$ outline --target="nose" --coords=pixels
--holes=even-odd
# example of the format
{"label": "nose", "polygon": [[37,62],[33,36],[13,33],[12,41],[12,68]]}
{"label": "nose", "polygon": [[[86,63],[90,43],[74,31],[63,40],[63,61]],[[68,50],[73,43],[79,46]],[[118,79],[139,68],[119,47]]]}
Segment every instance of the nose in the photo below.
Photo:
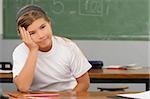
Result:
{"label": "nose", "polygon": [[37,34],[38,34],[38,38],[42,39],[44,37],[44,33],[42,31],[38,31]]}

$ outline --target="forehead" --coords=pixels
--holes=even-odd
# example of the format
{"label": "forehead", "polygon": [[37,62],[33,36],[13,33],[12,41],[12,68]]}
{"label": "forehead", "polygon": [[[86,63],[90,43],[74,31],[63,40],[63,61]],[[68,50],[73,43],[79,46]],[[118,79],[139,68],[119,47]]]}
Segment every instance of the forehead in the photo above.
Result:
{"label": "forehead", "polygon": [[49,23],[43,18],[40,18],[34,21],[33,22],[32,24],[27,27],[28,32],[29,31],[33,31],[40,27],[41,25]]}

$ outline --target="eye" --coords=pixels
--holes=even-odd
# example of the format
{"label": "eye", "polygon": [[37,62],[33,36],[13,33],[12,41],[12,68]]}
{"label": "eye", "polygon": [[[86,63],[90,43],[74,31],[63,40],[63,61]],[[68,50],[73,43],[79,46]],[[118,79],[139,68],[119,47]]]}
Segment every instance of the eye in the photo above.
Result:
{"label": "eye", "polygon": [[35,32],[29,32],[30,36],[31,35],[35,34]]}
{"label": "eye", "polygon": [[42,29],[43,29],[47,26],[43,25],[39,28]]}

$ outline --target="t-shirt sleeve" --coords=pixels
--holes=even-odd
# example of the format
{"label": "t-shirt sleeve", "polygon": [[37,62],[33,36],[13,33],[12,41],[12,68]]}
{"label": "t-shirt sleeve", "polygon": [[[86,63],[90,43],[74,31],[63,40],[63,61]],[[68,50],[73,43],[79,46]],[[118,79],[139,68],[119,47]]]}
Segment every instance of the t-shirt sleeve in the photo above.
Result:
{"label": "t-shirt sleeve", "polygon": [[13,69],[12,70],[13,74],[13,78],[15,78],[18,74],[19,76],[19,74],[21,71],[25,63],[25,61],[27,56],[28,55],[21,50],[22,49],[18,50],[20,49],[15,49],[12,55],[13,59]]}
{"label": "t-shirt sleeve", "polygon": [[90,63],[89,63],[87,59],[78,47],[75,43],[72,43],[71,49],[72,47],[72,53],[71,51],[72,55],[72,56],[71,60],[72,58],[71,63],[71,71],[73,74],[75,78],[77,78],[81,76],[85,73],[92,67]]}

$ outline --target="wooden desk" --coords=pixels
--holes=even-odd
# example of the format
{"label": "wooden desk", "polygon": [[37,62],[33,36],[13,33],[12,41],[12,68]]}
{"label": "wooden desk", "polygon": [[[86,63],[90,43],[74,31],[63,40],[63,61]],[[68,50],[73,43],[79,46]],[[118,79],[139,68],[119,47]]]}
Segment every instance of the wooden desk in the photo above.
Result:
{"label": "wooden desk", "polygon": [[0,73],[0,83],[12,83],[13,82],[13,78],[12,73]]}
{"label": "wooden desk", "polygon": [[[90,77],[91,83],[142,83],[146,84],[146,90],[150,90],[150,67],[143,67],[142,69],[132,70],[118,70],[102,69],[92,69],[89,71],[89,75]],[[0,73],[0,83],[12,83],[12,75],[13,74],[9,73],[4,74]]]}
{"label": "wooden desk", "polygon": [[104,69],[91,69],[89,72],[90,77],[91,81],[91,83],[145,83],[146,85],[146,90],[150,90],[150,67],[143,67],[142,69],[132,70],[120,70]]}
{"label": "wooden desk", "polygon": [[[113,99],[115,99],[110,97],[117,96],[115,95],[122,93],[126,93],[124,92],[82,92],[78,93],[72,92],[31,92],[32,94],[36,93],[43,94],[41,93],[46,94],[59,94],[56,96],[52,96],[48,98],[45,99]],[[3,94],[9,96],[9,99],[31,99],[31,98],[28,98],[24,96],[27,94],[31,94],[29,93],[13,92],[6,92]],[[33,98],[33,96],[32,99],[37,99],[37,98]],[[39,99],[43,99],[45,98],[39,98]]]}

